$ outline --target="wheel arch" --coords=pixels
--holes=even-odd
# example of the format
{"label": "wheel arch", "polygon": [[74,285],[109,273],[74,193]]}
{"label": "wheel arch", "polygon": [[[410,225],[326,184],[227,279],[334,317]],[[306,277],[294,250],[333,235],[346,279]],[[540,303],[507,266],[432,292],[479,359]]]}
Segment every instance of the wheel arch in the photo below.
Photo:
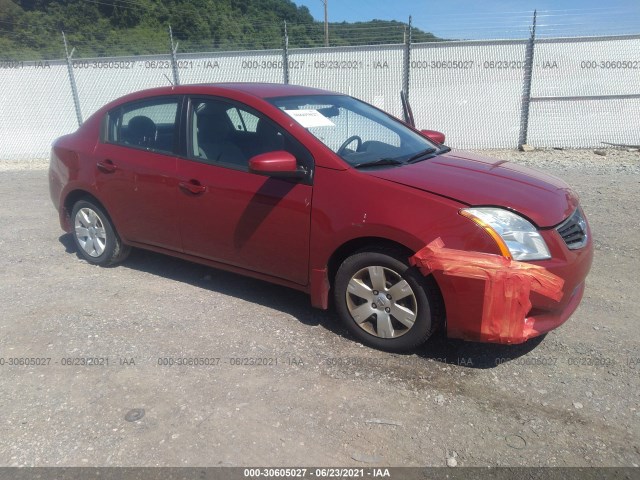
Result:
{"label": "wheel arch", "polygon": [[86,200],[96,204],[96,206],[100,207],[114,227],[119,237],[121,238],[118,229],[113,220],[108,210],[105,206],[103,202],[90,192],[82,189],[74,189],[67,193],[62,204],[65,218],[67,223],[69,226],[69,231],[71,231],[72,222],[71,215],[74,205],[81,200]]}
{"label": "wheel arch", "polygon": [[[384,237],[368,236],[355,238],[347,241],[338,247],[332,254],[327,263],[327,273],[329,288],[326,293],[329,299],[333,296],[329,293],[334,287],[336,273],[341,264],[350,256],[361,251],[391,251],[399,254],[407,259],[415,253],[410,247],[402,243]],[[427,282],[437,296],[436,314],[442,324],[446,321],[446,315],[444,299],[440,286],[432,274],[424,278],[425,286]]]}
{"label": "wheel arch", "polygon": [[327,272],[331,286],[333,285],[337,271],[341,264],[350,256],[360,251],[364,251],[369,249],[374,250],[394,250],[401,254],[406,254],[407,259],[414,253],[411,248],[399,242],[382,237],[368,236],[350,239],[334,250],[327,263]]}

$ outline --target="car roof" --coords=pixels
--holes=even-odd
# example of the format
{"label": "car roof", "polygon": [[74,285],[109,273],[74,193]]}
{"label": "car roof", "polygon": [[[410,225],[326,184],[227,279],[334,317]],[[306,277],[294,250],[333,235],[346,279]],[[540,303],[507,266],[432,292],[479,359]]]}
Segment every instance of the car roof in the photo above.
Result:
{"label": "car roof", "polygon": [[304,86],[273,83],[265,83],[235,82],[232,83],[208,84],[215,87],[235,90],[254,95],[261,98],[267,98],[285,96],[310,95],[318,95],[335,94],[335,92]]}
{"label": "car roof", "polygon": [[262,100],[270,98],[304,95],[343,95],[339,93],[303,86],[273,83],[228,82],[226,83],[209,83],[189,84],[174,86],[164,86],[132,92],[109,102],[92,114],[85,124],[91,123],[93,117],[99,118],[110,110],[128,102],[142,100],[156,96],[173,95],[221,95],[230,94],[234,92],[241,95],[254,97]]}
{"label": "car roof", "polygon": [[211,83],[191,84],[175,86],[169,86],[144,90],[125,96],[128,97],[134,96],[140,98],[157,95],[183,94],[196,93],[200,94],[207,93],[208,88],[213,93],[222,93],[222,91],[232,91],[245,93],[262,99],[266,98],[303,95],[334,95],[337,93],[329,91],[303,86],[272,83],[229,82],[227,83]]}

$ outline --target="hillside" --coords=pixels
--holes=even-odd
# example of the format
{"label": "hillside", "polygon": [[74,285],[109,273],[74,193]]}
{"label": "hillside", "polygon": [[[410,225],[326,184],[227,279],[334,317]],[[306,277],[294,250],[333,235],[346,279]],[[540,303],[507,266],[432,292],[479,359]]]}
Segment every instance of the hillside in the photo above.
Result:
{"label": "hillside", "polygon": [[[60,31],[64,30],[70,45],[76,49],[75,57],[111,56],[116,55],[166,53],[169,47],[168,26],[171,25],[181,52],[278,48],[282,46],[283,22],[287,21],[290,47],[311,47],[324,45],[323,23],[315,21],[306,7],[299,7],[289,0],[109,0],[0,0],[0,59],[50,59],[64,57]],[[406,26],[400,21],[371,20],[367,22],[330,24],[330,45],[352,45],[402,43]],[[439,41],[431,34],[413,28],[414,41]]]}

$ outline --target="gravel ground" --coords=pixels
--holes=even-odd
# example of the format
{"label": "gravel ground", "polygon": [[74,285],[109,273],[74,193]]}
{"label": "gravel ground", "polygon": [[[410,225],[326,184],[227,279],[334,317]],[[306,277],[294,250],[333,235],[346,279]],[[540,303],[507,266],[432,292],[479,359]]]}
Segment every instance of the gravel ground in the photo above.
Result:
{"label": "gravel ground", "polygon": [[[566,179],[580,195],[594,232],[596,255],[583,303],[569,322],[543,338],[512,347],[449,341],[438,335],[413,355],[394,355],[361,347],[337,324],[334,313],[313,310],[305,294],[148,252],[135,251],[125,264],[111,268],[94,267],[77,258],[70,236],[62,235],[48,195],[46,161],[0,162],[0,304],[3,310],[0,321],[0,407],[0,466],[285,466],[638,466],[640,462],[640,348],[638,342],[639,262],[637,206],[640,202],[640,152],[607,150],[605,157],[589,151],[551,151],[538,152],[492,151],[485,154],[534,166]],[[206,366],[159,366],[157,360],[168,357],[220,358],[219,364]],[[8,366],[9,358],[51,358],[48,366]],[[108,366],[65,365],[70,358],[108,357]],[[268,365],[237,365],[236,358],[265,358]]]}
{"label": "gravel ground", "polygon": [[42,170],[48,168],[49,162],[49,158],[35,158],[31,159],[20,159],[0,160],[0,172],[30,171],[33,170]]}

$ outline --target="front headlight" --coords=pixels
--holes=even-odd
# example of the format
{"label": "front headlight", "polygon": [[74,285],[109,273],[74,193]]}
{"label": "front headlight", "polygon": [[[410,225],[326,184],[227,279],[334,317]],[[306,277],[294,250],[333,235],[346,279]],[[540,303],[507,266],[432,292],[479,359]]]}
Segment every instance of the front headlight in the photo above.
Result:
{"label": "front headlight", "polygon": [[496,241],[503,255],[519,261],[534,260],[543,260],[551,257],[548,247],[536,228],[528,221],[522,217],[508,210],[490,207],[461,209],[460,213],[469,218],[485,229]]}

